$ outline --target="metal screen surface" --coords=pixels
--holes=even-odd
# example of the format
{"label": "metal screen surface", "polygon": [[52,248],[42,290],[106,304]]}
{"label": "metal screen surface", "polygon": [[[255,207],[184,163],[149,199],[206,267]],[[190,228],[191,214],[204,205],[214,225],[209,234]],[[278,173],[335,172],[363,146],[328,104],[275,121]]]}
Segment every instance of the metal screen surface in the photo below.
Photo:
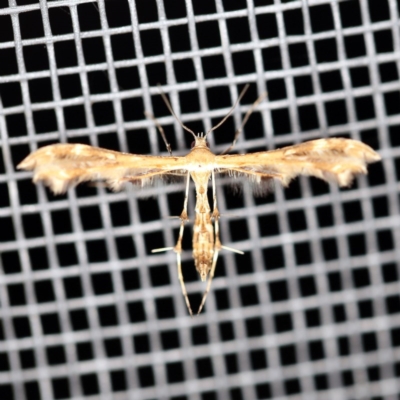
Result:
{"label": "metal screen surface", "polygon": [[[400,176],[400,49],[399,0],[317,0],[301,1],[267,0],[97,0],[31,1],[9,0],[0,3],[0,194],[0,400],[95,399],[143,399],[194,400],[281,399],[400,400],[400,250],[399,184]],[[350,190],[303,177],[286,189],[279,187],[267,197],[254,197],[248,185],[236,194],[229,189],[231,180],[217,180],[222,244],[244,251],[244,256],[222,250],[205,308],[199,317],[189,318],[179,283],[174,252],[151,254],[152,249],[174,245],[179,227],[179,215],[183,207],[184,185],[178,183],[112,193],[100,187],[82,186],[55,197],[41,185],[31,184],[32,173],[16,170],[16,165],[30,152],[49,143],[76,142],[140,154],[169,154],[152,121],[144,117],[143,110],[153,113],[164,128],[175,155],[187,154],[192,138],[169,113],[160,96],[159,83],[183,122],[196,132],[206,131],[226,114],[246,82],[251,87],[228,121],[210,136],[210,148],[217,154],[229,146],[245,112],[260,94],[267,90],[269,98],[261,103],[248,122],[233,151],[241,153],[265,150],[321,137],[351,137],[367,143],[382,155],[382,162],[369,166],[369,175],[357,178]],[[195,270],[191,252],[191,223],[185,229],[183,268],[189,296],[195,311],[205,288]],[[188,216],[193,219],[194,194],[191,190]]]}

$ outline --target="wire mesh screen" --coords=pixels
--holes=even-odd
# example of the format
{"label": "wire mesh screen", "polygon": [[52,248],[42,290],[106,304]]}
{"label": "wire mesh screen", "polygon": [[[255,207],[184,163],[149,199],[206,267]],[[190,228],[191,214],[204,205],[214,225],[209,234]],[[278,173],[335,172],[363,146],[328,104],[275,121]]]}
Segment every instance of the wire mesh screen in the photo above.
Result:
{"label": "wire mesh screen", "polygon": [[[5,400],[70,399],[286,399],[400,399],[399,192],[400,166],[400,63],[399,0],[317,0],[301,1],[267,0],[47,1],[10,0],[0,5],[0,114],[1,151],[0,242],[2,271],[0,277],[0,398]],[[363,141],[379,152],[384,161],[369,166],[369,175],[358,178],[352,188],[343,190],[315,179],[300,178],[287,189],[278,188],[267,197],[254,197],[247,186],[237,194],[230,192],[230,180],[217,180],[222,243],[245,252],[244,256],[222,251],[203,314],[189,318],[178,279],[174,252],[152,254],[151,249],[175,245],[180,219],[184,196],[183,183],[111,193],[101,187],[81,186],[62,196],[54,196],[42,186],[31,184],[32,173],[17,171],[16,166],[30,151],[55,142],[83,143],[140,154],[168,154],[153,122],[143,116],[144,109],[158,118],[176,155],[187,154],[192,139],[171,116],[160,97],[159,83],[183,122],[196,132],[204,132],[220,120],[227,112],[246,83],[251,88],[227,122],[210,136],[210,146],[216,154],[229,146],[245,112],[262,91],[268,93],[247,124],[233,151],[241,153],[270,149],[321,137],[349,137]],[[190,299],[195,310],[205,288],[195,270],[191,253],[191,226],[187,224],[184,241],[183,270]],[[194,209],[194,192],[189,195],[189,211]]]}

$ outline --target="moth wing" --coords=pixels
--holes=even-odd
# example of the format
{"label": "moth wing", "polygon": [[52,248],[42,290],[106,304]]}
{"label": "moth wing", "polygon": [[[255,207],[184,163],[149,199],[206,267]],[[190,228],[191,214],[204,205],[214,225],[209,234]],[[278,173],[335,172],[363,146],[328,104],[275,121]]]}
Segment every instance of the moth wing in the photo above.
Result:
{"label": "moth wing", "polygon": [[143,185],[151,183],[156,178],[161,178],[170,174],[179,176],[183,173],[185,162],[183,157],[148,156],[123,153],[82,144],[56,144],[41,148],[27,156],[16,168],[34,171],[33,182],[41,181],[56,194],[64,193],[69,188],[82,182],[91,181],[101,182],[107,187],[115,191],[120,190],[125,182],[131,182]]}
{"label": "moth wing", "polygon": [[226,155],[216,156],[215,164],[217,170],[228,170],[232,176],[246,176],[256,183],[264,184],[276,179],[286,187],[291,180],[300,175],[313,176],[331,182],[335,182],[342,186],[349,186],[357,174],[367,174],[367,164],[379,161],[380,157],[372,148],[359,141],[341,138],[332,138],[328,139],[319,139],[275,150],[239,155]]}

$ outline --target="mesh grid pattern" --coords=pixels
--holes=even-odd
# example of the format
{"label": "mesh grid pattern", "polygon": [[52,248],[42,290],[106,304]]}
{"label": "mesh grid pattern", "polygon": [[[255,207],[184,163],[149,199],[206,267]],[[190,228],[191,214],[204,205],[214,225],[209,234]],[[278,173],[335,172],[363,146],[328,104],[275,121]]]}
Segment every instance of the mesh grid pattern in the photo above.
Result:
{"label": "mesh grid pattern", "polygon": [[[400,65],[399,2],[395,0],[223,1],[153,1],[10,1],[0,8],[0,128],[1,137],[0,186],[1,259],[0,294],[0,399],[233,399],[400,399],[399,192],[400,166]],[[383,162],[369,167],[369,176],[359,178],[351,189],[342,190],[305,177],[265,198],[254,198],[247,186],[235,197],[228,189],[230,181],[219,180],[217,186],[223,244],[245,251],[244,256],[223,252],[203,314],[193,320],[188,316],[177,277],[174,253],[152,254],[150,249],[174,245],[180,221],[167,218],[181,213],[184,187],[178,184],[112,193],[97,187],[80,187],[56,198],[41,186],[33,186],[30,173],[15,170],[19,161],[37,147],[56,142],[79,142],[136,153],[167,154],[152,122],[144,118],[143,109],[154,113],[165,129],[175,154],[186,154],[191,139],[161,104],[158,82],[170,98],[175,111],[194,131],[205,131],[224,116],[245,83],[251,83],[250,90],[227,123],[210,136],[211,148],[217,153],[227,148],[244,113],[259,94],[266,90],[270,98],[259,105],[234,149],[238,152],[264,150],[320,137],[345,136],[364,141],[382,154]],[[190,252],[190,228],[185,229],[183,264],[186,284],[195,310],[205,286],[197,278]],[[194,193],[190,193],[189,210],[194,206]]]}

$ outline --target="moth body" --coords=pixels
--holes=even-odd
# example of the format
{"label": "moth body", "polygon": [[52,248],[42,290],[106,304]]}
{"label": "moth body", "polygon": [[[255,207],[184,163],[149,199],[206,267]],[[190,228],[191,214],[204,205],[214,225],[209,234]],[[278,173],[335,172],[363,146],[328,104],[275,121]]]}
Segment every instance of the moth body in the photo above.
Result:
{"label": "moth body", "polygon": [[211,269],[214,255],[214,248],[215,244],[214,233],[214,229],[211,216],[211,210],[207,196],[208,184],[211,174],[210,172],[192,172],[191,176],[195,184],[196,194],[195,219],[193,229],[193,239],[192,243],[193,247],[193,256],[196,269],[200,275],[202,281],[206,280],[207,276]]}

